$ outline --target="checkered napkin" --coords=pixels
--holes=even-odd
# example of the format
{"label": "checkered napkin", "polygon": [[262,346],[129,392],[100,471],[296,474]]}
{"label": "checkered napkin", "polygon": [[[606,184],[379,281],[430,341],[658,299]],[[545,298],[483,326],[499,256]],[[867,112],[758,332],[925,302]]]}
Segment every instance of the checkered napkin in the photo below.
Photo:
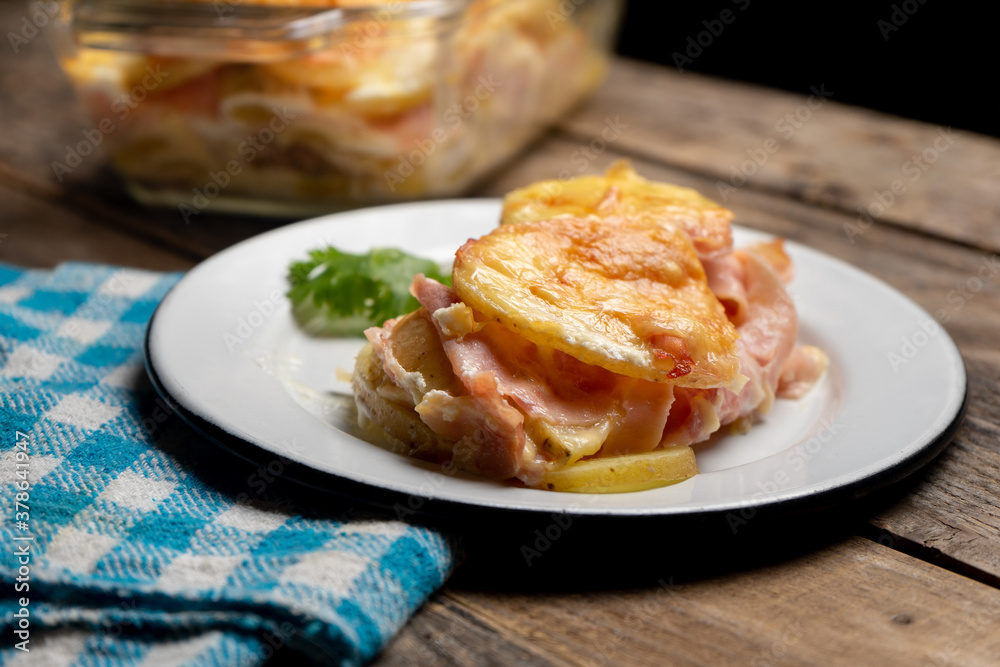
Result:
{"label": "checkered napkin", "polygon": [[375,655],[450,572],[456,555],[451,540],[428,528],[355,511],[322,494],[289,501],[273,477],[240,471],[241,462],[202,441],[158,400],[146,381],[141,348],[145,326],[155,307],[179,276],[72,262],[51,271],[24,270],[0,263],[0,535],[4,556],[0,561],[0,604],[3,614],[0,665],[258,665],[282,648],[324,664],[359,664]]}

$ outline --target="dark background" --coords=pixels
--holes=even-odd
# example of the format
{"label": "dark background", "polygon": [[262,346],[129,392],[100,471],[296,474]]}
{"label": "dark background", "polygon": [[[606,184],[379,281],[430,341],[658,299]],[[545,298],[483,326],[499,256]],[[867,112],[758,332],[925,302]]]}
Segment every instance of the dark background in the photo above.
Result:
{"label": "dark background", "polygon": [[858,105],[935,124],[1000,136],[1000,109],[995,90],[1000,79],[1000,36],[990,2],[969,7],[969,3],[945,0],[875,1],[857,7],[850,3],[767,3],[762,0],[717,0],[685,3],[633,0],[626,5],[618,46],[620,55],[675,66],[674,53],[687,57],[688,39],[708,30],[702,21],[717,21],[723,9],[731,10],[734,19],[689,63],[683,63],[685,70],[745,81],[807,94],[811,86],[823,84],[837,102]]}

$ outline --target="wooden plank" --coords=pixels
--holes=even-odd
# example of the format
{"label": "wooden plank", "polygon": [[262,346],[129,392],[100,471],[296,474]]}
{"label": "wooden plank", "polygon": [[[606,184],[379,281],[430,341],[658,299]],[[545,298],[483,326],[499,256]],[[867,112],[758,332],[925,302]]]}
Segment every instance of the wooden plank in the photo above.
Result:
{"label": "wooden plank", "polygon": [[123,191],[107,168],[96,169],[90,183],[67,183],[65,187],[52,182],[32,178],[7,165],[0,163],[0,186],[26,193],[40,200],[60,206],[72,214],[82,216],[95,224],[112,228],[194,259],[203,259],[237,242],[270,230],[289,221],[249,216],[233,216],[204,212],[186,221],[176,208],[146,208],[133,201]]}
{"label": "wooden plank", "polygon": [[460,619],[460,611],[478,620],[503,640],[499,648],[480,651],[476,657],[515,655],[528,649],[546,665],[783,665],[934,664],[993,665],[1000,652],[1000,635],[994,631],[1000,619],[1000,591],[943,570],[860,537],[852,539],[784,563],[682,583],[685,574],[665,572],[647,587],[589,592],[587,582],[580,582],[581,592],[495,592],[487,590],[447,588],[405,627],[375,665],[397,665],[414,645],[435,646],[435,661],[416,658],[416,664],[464,664],[467,647],[479,645],[485,630],[474,631]]}
{"label": "wooden plank", "polygon": [[[25,43],[10,44],[9,32],[19,34],[25,31],[23,20],[31,17],[31,8],[27,2],[0,3],[0,25],[4,26],[4,48],[0,50],[0,89],[7,92],[0,97],[0,118],[4,118],[4,130],[0,135],[0,163],[15,165],[19,171],[37,180],[56,180],[50,163],[64,158],[66,146],[82,141],[81,132],[92,128],[93,123],[76,99],[71,86],[59,68],[49,42],[53,22],[47,23]],[[97,160],[86,160],[80,167],[80,173],[93,168]]]}
{"label": "wooden plank", "polygon": [[[850,263],[893,285],[931,313],[941,312],[949,319],[944,325],[957,344],[967,363],[970,379],[970,399],[967,422],[958,432],[953,445],[920,483],[894,507],[874,519],[872,524],[908,541],[938,549],[942,555],[976,570],[984,580],[1000,575],[1000,512],[996,511],[995,490],[1000,474],[1000,443],[996,425],[1000,423],[1000,354],[996,349],[996,331],[1000,330],[1000,273],[995,274],[974,292],[968,286],[984,263],[996,262],[996,255],[945,242],[932,242],[922,234],[878,223],[850,242],[843,226],[854,221],[840,212],[777,197],[762,191],[743,189],[733,195],[728,204],[735,212],[735,222],[801,242]],[[573,155],[580,145],[573,137],[557,137],[544,142],[515,166],[498,174],[478,192],[484,196],[496,196],[535,180],[554,177],[571,165]],[[707,178],[636,158],[633,165],[648,178],[679,183],[710,194],[711,183]],[[618,155],[609,149],[588,166],[588,171],[600,171]]]}
{"label": "wooden plank", "polygon": [[76,214],[60,206],[0,185],[0,207],[3,211],[0,228],[0,261],[31,267],[50,267],[65,261],[84,261],[105,263],[157,270],[185,270],[193,264],[191,259],[107,227],[95,224],[84,216]]}
{"label": "wooden plank", "polygon": [[[871,519],[871,523],[885,532],[891,538],[885,542],[895,548],[907,550],[929,561],[968,575],[1000,588],[1000,549],[995,547],[1000,527],[1000,513],[996,501],[997,481],[1000,477],[1000,467],[994,452],[983,451],[983,443],[992,443],[995,449],[1000,431],[995,418],[987,419],[976,409],[970,416],[959,437],[935,465],[930,466],[924,482],[916,486],[896,503]],[[997,360],[993,360],[994,379]],[[967,441],[966,434],[974,434]]]}
{"label": "wooden plank", "polygon": [[498,627],[480,617],[477,612],[468,608],[448,595],[437,594],[408,622],[402,631],[372,663],[381,667],[420,667],[434,665],[453,665],[460,667],[471,665],[523,665],[528,667],[572,664],[556,660],[547,652],[538,650],[532,643],[502,627]]}
{"label": "wooden plank", "polygon": [[[492,662],[535,664],[663,664],[665,654],[680,663],[849,663],[873,661],[990,664],[998,650],[996,634],[986,630],[1000,620],[996,591],[865,540],[856,539],[787,564],[693,583],[665,592],[649,589],[584,594],[504,595],[451,588],[438,596],[419,614],[381,659],[382,664],[488,664]],[[778,147],[747,183],[727,198],[739,221],[813,245],[884,278],[930,309],[952,308],[949,328],[969,362],[974,392],[968,420],[956,442],[910,493],[872,521],[890,533],[896,549],[911,544],[939,550],[945,567],[962,568],[983,581],[1000,574],[1000,520],[992,506],[1000,456],[997,445],[999,356],[995,350],[997,288],[992,282],[957,309],[947,298],[956,283],[967,280],[987,256],[877,223],[849,243],[843,226],[857,223],[852,207],[872,204],[873,192],[891,186],[878,180],[901,171],[911,155],[933,144],[933,129],[828,102]],[[237,240],[275,226],[274,221],[207,215],[186,227],[175,211],[148,211],[128,202],[99,160],[87,161],[64,185],[55,181],[50,164],[90,125],[55,66],[41,37],[15,58],[4,52],[0,86],[24,92],[0,100],[8,130],[0,138],[0,206],[4,206],[0,259],[45,266],[63,259],[85,259],[160,268],[180,268]],[[607,87],[563,125],[565,134],[543,140],[528,157],[490,178],[478,192],[495,195],[535,179],[578,169],[597,171],[617,153],[651,157],[639,164],[650,177],[683,182],[718,198],[717,181],[775,132],[774,124],[805,101],[788,95],[620,63]],[[997,248],[996,180],[1000,166],[996,141],[963,135],[888,208],[883,220],[987,248]],[[591,159],[586,152],[613,112],[628,124],[609,149]],[[15,25],[23,13],[21,6],[3,5],[0,24]],[[651,618],[635,614],[653,604]]]}
{"label": "wooden plank", "polygon": [[[582,145],[594,141],[597,147],[613,133],[608,129],[615,121],[624,126],[614,144],[617,150],[702,174],[711,180],[713,198],[722,198],[719,183],[731,186],[745,182],[742,188],[760,189],[808,202],[839,209],[857,218],[859,207],[870,208],[883,221],[916,228],[994,251],[1000,250],[1000,225],[995,225],[1000,178],[1000,140],[964,131],[948,133],[946,129],[837,103],[836,89],[812,98],[755,86],[716,79],[633,61],[617,60],[603,89],[586,105],[561,123],[561,127],[577,135]],[[894,194],[891,189],[894,181],[905,190]],[[824,81],[818,79],[814,84],[819,91]],[[892,202],[882,211],[880,202]]]}
{"label": "wooden plank", "polygon": [[[727,202],[736,210],[737,221],[812,245],[872,272],[909,294],[930,311],[954,307],[946,301],[951,287],[968,279],[982,258],[971,251],[928,243],[926,238],[876,224],[849,244],[843,226],[855,222],[842,214],[785,200],[756,190],[742,189]],[[179,243],[189,257],[203,256],[270,226],[267,221],[237,220],[222,216],[206,217],[206,223],[193,229],[150,223],[148,231],[142,227],[159,213],[121,211],[134,204],[107,204],[100,196],[92,196],[90,217],[126,230],[129,234],[156,233],[161,243]],[[577,169],[573,156],[581,148],[576,139],[556,136],[539,143],[528,156],[490,178],[478,192],[483,196],[496,196],[534,180],[552,177],[568,169]],[[956,319],[948,325],[967,358],[987,357],[990,368],[996,369],[996,356],[990,358],[992,339],[981,323],[996,321],[996,288],[992,285],[956,314]],[[1000,574],[995,558],[1000,547],[974,531],[966,539],[952,540],[944,546],[947,556],[968,561],[994,575]],[[636,163],[648,177],[677,182],[711,193],[711,180],[693,174],[642,161]],[[904,528],[891,523],[877,524],[888,530],[898,529],[916,543],[932,540],[942,532],[941,518],[931,511],[921,515],[926,522],[919,528],[911,523]],[[963,514],[985,529],[1000,529],[1000,520],[983,510],[983,505],[960,497],[957,502]],[[587,171],[598,171],[617,156],[617,144],[586,166]],[[995,424],[1000,420],[996,410],[985,410],[975,401],[969,415]],[[991,438],[975,437],[969,446],[991,447]],[[103,261],[140,262],[141,252],[120,261],[109,254]],[[985,386],[973,396],[995,396],[995,387]],[[947,467],[944,474],[953,480],[961,472]],[[998,464],[991,453],[987,470],[995,470]],[[988,489],[971,491],[969,498],[977,498]],[[964,431],[959,433],[959,442],[965,442]],[[62,235],[68,244],[73,235]],[[69,198],[69,202],[89,201]],[[104,215],[99,207],[108,206]],[[190,237],[200,232],[198,240]],[[960,335],[968,329],[970,336]],[[922,501],[934,502],[930,496]]]}

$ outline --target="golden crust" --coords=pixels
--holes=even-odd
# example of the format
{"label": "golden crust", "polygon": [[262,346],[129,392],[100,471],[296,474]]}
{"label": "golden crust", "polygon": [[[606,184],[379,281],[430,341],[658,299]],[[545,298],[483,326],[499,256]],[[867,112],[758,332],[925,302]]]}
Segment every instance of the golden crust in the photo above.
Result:
{"label": "golden crust", "polygon": [[675,227],[658,224],[648,216],[617,216],[610,218],[587,217],[566,217],[502,226],[478,240],[471,240],[458,250],[453,271],[453,289],[464,302],[487,319],[495,320],[534,343],[556,348],[586,363],[597,365],[619,374],[690,387],[709,388],[729,385],[738,375],[737,335],[722,306],[707,286],[704,270],[686,233]]}
{"label": "golden crust", "polygon": [[563,180],[542,181],[512,192],[504,198],[500,224],[514,224],[565,216],[574,217],[598,216],[612,221],[618,216],[648,215],[648,219],[658,224],[678,227],[686,232],[701,255],[706,256],[724,252],[732,247],[731,226],[732,212],[703,196],[695,190],[671,184],[652,182],[641,177],[622,159],[609,166],[604,176],[584,176]]}

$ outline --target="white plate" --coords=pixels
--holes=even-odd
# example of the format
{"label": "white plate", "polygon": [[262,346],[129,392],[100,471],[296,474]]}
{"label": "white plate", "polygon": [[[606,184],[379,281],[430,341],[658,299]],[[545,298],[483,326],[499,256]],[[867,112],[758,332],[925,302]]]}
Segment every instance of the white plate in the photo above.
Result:
{"label": "white plate", "polygon": [[[440,467],[400,456],[364,440],[356,425],[349,385],[338,371],[349,372],[361,340],[311,339],[297,329],[284,296],[287,266],[309,250],[329,243],[354,252],[391,245],[448,264],[460,243],[489,231],[498,220],[499,202],[489,199],[404,204],[343,213],[290,225],[245,241],[207,260],[188,273],[165,298],[153,317],[147,340],[147,361],[158,387],[186,413],[220,431],[321,472],[334,489],[340,477],[387,490],[468,505],[547,512],[558,511],[604,515],[672,515],[725,512],[793,502],[818,503],[861,496],[909,474],[940,451],[957,422],[967,393],[964,364],[953,342],[925,311],[881,282],[844,263],[792,242],[786,245],[798,271],[791,290],[800,314],[800,342],[818,345],[831,357],[831,369],[807,397],[799,401],[778,400],[770,415],[747,434],[719,436],[697,448],[701,474],[680,484],[637,493],[601,495],[559,493],[513,487],[461,474],[446,475]],[[759,232],[735,228],[737,246],[767,237]]]}

